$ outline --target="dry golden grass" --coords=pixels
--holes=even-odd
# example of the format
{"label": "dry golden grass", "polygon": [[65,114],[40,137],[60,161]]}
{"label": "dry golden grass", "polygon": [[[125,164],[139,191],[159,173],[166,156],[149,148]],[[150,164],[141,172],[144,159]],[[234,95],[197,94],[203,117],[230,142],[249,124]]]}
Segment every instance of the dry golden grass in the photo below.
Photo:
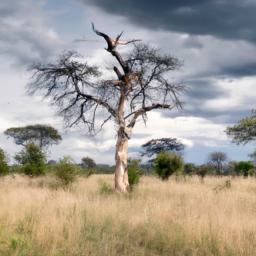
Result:
{"label": "dry golden grass", "polygon": [[69,190],[57,189],[48,185],[54,183],[47,177],[33,179],[20,176],[0,178],[0,256],[39,256],[43,255],[52,256],[121,255],[240,255],[256,255],[256,179],[231,178],[231,187],[225,186],[225,182],[228,178],[220,178],[208,177],[203,184],[196,176],[178,180],[172,179],[167,182],[163,182],[153,177],[143,177],[141,182],[130,195],[106,194],[98,192],[100,188],[99,179],[112,184],[113,177],[109,175],[97,175],[86,178],[81,178]]}

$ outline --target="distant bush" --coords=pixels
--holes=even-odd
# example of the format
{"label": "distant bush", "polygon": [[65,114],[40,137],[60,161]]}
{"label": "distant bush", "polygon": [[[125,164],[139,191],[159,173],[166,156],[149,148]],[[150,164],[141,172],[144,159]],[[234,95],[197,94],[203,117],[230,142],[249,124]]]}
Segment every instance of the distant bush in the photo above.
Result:
{"label": "distant bush", "polygon": [[248,176],[253,174],[254,164],[250,161],[241,161],[237,163],[236,168],[236,172],[239,174],[243,175],[244,177],[248,177]]}
{"label": "distant bush", "polygon": [[46,166],[46,157],[44,153],[41,149],[40,147],[33,143],[28,143],[22,151],[17,154],[16,153],[15,159],[18,163],[24,165],[21,167],[21,171],[27,175],[30,175],[35,176],[45,174]]}
{"label": "distant bush", "polygon": [[214,174],[215,172],[214,168],[210,165],[209,164],[206,164],[198,166],[196,170],[196,174],[202,178],[202,180],[203,180],[205,176],[210,174]]}
{"label": "distant bush", "polygon": [[74,163],[70,157],[64,157],[63,159],[58,162],[55,166],[55,173],[56,177],[60,180],[63,186],[68,186],[72,184],[77,178],[79,174],[79,172],[78,168]]}
{"label": "distant bush", "polygon": [[154,169],[159,177],[163,180],[167,180],[168,179],[170,175],[175,174],[173,173],[178,174],[182,173],[184,167],[184,163],[182,157],[179,155],[173,152],[162,152],[158,154],[154,160],[153,165]]}
{"label": "distant bush", "polygon": [[7,162],[7,158],[4,151],[0,148],[0,176],[3,175],[4,175],[8,174],[9,170],[9,168]]}
{"label": "distant bush", "polygon": [[186,163],[184,166],[183,174],[188,175],[196,174],[197,168],[197,166],[193,163]]}
{"label": "distant bush", "polygon": [[128,177],[131,190],[132,189],[134,185],[138,184],[140,179],[140,174],[141,172],[139,162],[140,164],[140,161],[136,159],[132,159],[134,160],[129,160],[128,163]]}

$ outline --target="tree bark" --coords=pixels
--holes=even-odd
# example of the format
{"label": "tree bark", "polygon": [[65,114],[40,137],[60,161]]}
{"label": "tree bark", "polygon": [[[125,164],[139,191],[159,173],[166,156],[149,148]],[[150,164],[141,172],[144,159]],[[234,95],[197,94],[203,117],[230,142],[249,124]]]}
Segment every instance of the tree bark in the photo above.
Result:
{"label": "tree bark", "polygon": [[120,128],[118,132],[118,137],[116,147],[116,153],[115,158],[116,162],[115,173],[115,190],[118,192],[124,193],[128,192],[129,188],[128,171],[128,166],[127,162],[128,158],[128,138],[124,136],[124,133],[121,128]]}

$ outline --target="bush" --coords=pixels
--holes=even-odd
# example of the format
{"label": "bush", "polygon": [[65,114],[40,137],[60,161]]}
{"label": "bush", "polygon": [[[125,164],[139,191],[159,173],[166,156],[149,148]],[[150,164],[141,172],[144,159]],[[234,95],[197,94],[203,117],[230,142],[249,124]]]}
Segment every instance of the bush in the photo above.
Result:
{"label": "bush", "polygon": [[197,169],[196,165],[193,163],[186,163],[184,166],[183,174],[184,173],[186,175],[192,175],[196,173]]}
{"label": "bush", "polygon": [[27,175],[33,175],[31,176],[45,174],[46,164],[46,157],[44,153],[41,149],[40,147],[33,143],[28,143],[25,147],[20,153],[16,154],[15,159],[18,163],[22,164],[23,166],[21,169],[22,173],[23,172]]}
{"label": "bush", "polygon": [[173,152],[162,152],[158,154],[154,160],[153,165],[154,169],[158,175],[162,180],[166,180],[170,177],[169,176],[175,173],[176,174],[182,173],[184,167],[184,163],[182,157],[179,155]]}
{"label": "bush", "polygon": [[242,161],[238,162],[238,163],[236,167],[236,171],[238,174],[242,174],[245,177],[247,177],[253,173],[252,171],[254,167],[253,163],[250,161]]}
{"label": "bush", "polygon": [[77,167],[74,163],[70,157],[65,157],[57,163],[55,167],[55,173],[56,177],[60,180],[63,186],[68,186],[72,184],[77,178],[79,174],[78,168]]}
{"label": "bush", "polygon": [[7,162],[7,158],[4,151],[0,148],[0,175],[4,175],[8,174],[9,170],[9,168]]}
{"label": "bush", "polygon": [[208,164],[203,164],[205,165],[201,165],[197,167],[196,174],[202,178],[202,181],[206,175],[213,174],[215,173],[215,171],[212,166]]}
{"label": "bush", "polygon": [[132,189],[134,185],[138,184],[139,183],[140,175],[141,172],[140,167],[139,165],[140,161],[136,159],[132,159],[134,160],[129,160],[128,165],[128,177],[130,188]]}

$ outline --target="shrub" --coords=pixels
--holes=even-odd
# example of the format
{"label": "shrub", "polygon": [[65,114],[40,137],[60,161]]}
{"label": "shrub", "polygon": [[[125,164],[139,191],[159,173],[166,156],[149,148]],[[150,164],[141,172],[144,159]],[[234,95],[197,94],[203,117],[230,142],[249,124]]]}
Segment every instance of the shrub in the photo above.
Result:
{"label": "shrub", "polygon": [[153,165],[154,169],[158,175],[162,180],[166,180],[168,179],[170,175],[175,174],[173,173],[178,174],[182,172],[184,167],[184,163],[182,157],[179,155],[173,152],[162,152],[158,154],[154,160]]}
{"label": "shrub", "polygon": [[7,162],[7,158],[4,151],[0,148],[0,175],[4,175],[8,174],[9,170],[9,168]]}
{"label": "shrub", "polygon": [[140,167],[139,165],[140,161],[136,159],[132,159],[134,160],[129,160],[128,165],[128,177],[131,190],[132,189],[134,185],[138,184],[139,183],[140,175],[141,172]]}
{"label": "shrub", "polygon": [[60,180],[63,186],[68,186],[72,184],[77,178],[79,174],[78,168],[77,167],[74,163],[70,157],[65,157],[57,163],[55,167],[55,173],[56,177]]}
{"label": "shrub", "polygon": [[186,163],[184,166],[183,174],[184,173],[186,175],[191,175],[196,173],[197,169],[196,165],[193,163]]}
{"label": "shrub", "polygon": [[253,170],[254,166],[252,162],[250,161],[242,161],[238,162],[238,163],[236,167],[236,171],[238,174],[242,174],[245,177],[249,177],[247,176],[251,175],[252,171],[250,170]]}
{"label": "shrub", "polygon": [[21,169],[22,173],[23,172],[27,175],[33,175],[31,176],[45,174],[46,162],[46,157],[44,153],[41,149],[40,147],[33,143],[28,143],[25,147],[20,153],[16,154],[15,159],[18,163],[22,164],[23,166]]}
{"label": "shrub", "polygon": [[201,165],[197,167],[196,174],[201,177],[202,180],[204,180],[204,178],[207,174],[211,174],[215,173],[215,171],[212,166],[208,164],[203,164],[205,165]]}

